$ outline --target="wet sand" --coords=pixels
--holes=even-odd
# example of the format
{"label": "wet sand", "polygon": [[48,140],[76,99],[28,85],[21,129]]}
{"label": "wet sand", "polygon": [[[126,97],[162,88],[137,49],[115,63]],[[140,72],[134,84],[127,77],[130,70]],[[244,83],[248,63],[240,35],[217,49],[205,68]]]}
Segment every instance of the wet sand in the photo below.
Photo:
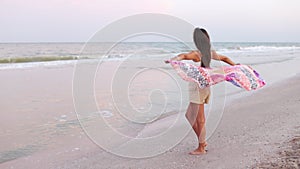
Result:
{"label": "wet sand", "polygon": [[[1,82],[1,96],[0,101],[1,105],[0,134],[0,168],[270,168],[275,165],[280,165],[285,159],[291,159],[295,161],[290,164],[283,163],[282,165],[299,165],[299,152],[300,108],[300,76],[293,77],[285,82],[279,82],[269,85],[247,97],[240,98],[238,102],[233,102],[226,106],[222,119],[217,129],[208,141],[208,154],[201,156],[191,156],[187,154],[194,149],[196,144],[196,137],[191,131],[186,138],[175,147],[163,154],[151,158],[139,159],[124,158],[108,153],[92,142],[84,133],[76,117],[72,97],[72,84],[73,66],[66,67],[44,68],[35,68],[23,70],[8,70],[0,71],[0,77],[5,80]],[[152,130],[142,132],[150,132],[164,125],[168,120],[172,120],[172,116],[153,123],[148,127]]]}

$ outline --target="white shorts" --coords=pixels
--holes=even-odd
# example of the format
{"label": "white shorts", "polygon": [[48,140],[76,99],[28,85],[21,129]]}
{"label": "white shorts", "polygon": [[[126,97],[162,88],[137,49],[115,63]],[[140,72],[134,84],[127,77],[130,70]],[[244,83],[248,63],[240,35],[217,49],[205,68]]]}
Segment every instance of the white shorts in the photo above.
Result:
{"label": "white shorts", "polygon": [[194,82],[189,82],[189,98],[190,102],[198,104],[207,104],[209,103],[210,95],[210,87],[205,88],[203,89],[199,88],[198,84]]}

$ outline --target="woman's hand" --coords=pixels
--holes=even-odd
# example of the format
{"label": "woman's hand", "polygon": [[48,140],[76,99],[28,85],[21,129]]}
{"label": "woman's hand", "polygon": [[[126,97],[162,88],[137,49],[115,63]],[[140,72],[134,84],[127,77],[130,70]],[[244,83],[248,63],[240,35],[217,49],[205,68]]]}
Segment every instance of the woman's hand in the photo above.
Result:
{"label": "woman's hand", "polygon": [[182,54],[178,55],[168,60],[163,61],[167,64],[171,62],[169,61],[180,61],[186,58],[186,55],[185,54]]}
{"label": "woman's hand", "polygon": [[170,63],[170,60],[166,60],[164,61],[166,64]]}

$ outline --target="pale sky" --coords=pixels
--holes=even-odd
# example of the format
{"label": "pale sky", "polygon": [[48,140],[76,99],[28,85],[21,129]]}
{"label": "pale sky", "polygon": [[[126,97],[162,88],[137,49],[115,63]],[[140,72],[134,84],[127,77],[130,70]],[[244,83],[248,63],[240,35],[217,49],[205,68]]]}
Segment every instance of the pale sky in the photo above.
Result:
{"label": "pale sky", "polygon": [[159,13],[171,15],[185,20],[196,26],[206,28],[209,32],[213,41],[230,42],[245,42],[249,41],[258,42],[300,42],[300,5],[300,0],[194,0],[96,0],[0,0],[0,42],[85,42],[96,32],[105,26],[123,17],[141,13]]}

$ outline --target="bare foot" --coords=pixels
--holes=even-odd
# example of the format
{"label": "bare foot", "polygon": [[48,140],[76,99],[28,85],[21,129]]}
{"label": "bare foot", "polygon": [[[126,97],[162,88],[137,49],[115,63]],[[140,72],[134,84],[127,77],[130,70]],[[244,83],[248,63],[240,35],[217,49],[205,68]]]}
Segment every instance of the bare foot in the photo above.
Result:
{"label": "bare foot", "polygon": [[198,148],[188,154],[193,155],[199,155],[206,154],[207,150],[205,150],[206,145],[207,147],[207,142],[203,142],[205,143],[200,143]]}
{"label": "bare foot", "polygon": [[197,148],[197,149],[189,153],[191,155],[201,155],[206,154],[206,151],[202,148]]}

